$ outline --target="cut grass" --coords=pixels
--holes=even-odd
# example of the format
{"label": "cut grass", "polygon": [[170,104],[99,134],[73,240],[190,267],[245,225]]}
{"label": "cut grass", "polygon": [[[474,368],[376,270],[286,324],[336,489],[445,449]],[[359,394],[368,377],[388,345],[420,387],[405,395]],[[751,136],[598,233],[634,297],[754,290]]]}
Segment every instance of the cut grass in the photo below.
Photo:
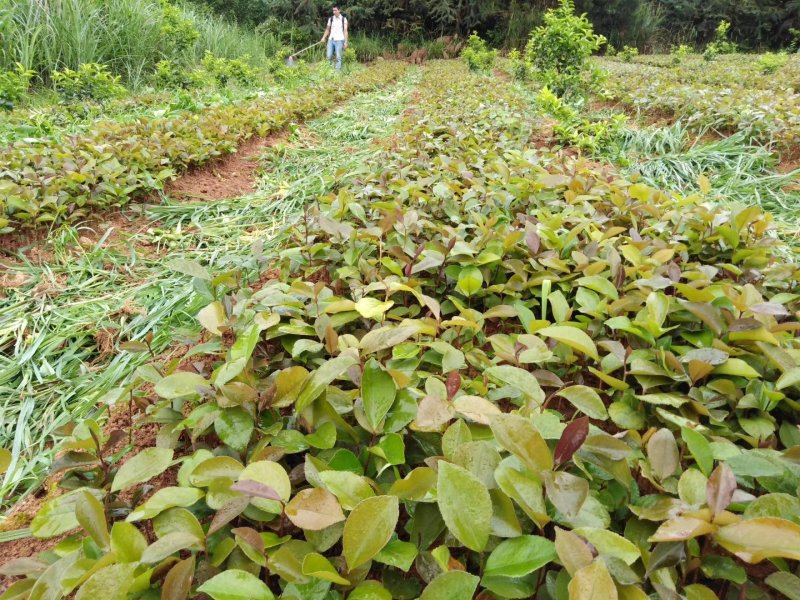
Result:
{"label": "cut grass", "polygon": [[776,172],[777,158],[770,148],[755,141],[746,130],[729,136],[709,141],[702,141],[708,131],[692,132],[688,126],[679,121],[667,127],[650,127],[642,129],[625,128],[621,135],[615,160],[625,165],[624,171],[629,174],[638,173],[647,183],[660,188],[692,192],[698,191],[701,176],[706,176],[712,187],[712,196],[716,201],[750,204],[758,203],[788,224],[793,225],[800,223],[800,193],[789,188],[800,179],[800,169],[784,174]]}
{"label": "cut grass", "polygon": [[[142,340],[151,333],[153,351],[160,354],[184,329],[189,340],[195,334],[193,316],[208,301],[194,289],[191,278],[165,267],[165,258],[123,253],[100,242],[84,248],[75,228],[64,227],[52,239],[52,259],[41,266],[28,261],[14,268],[29,280],[23,289],[12,290],[0,306],[0,346],[7,356],[0,359],[0,446],[11,449],[14,459],[0,486],[0,506],[6,506],[36,486],[52,462],[51,444],[60,426],[104,411],[103,397],[125,383],[139,365],[149,358],[147,354],[117,353],[109,360],[101,356],[96,334],[105,329],[114,332],[114,341]],[[273,152],[255,194],[218,202],[175,202],[165,198],[165,204],[145,207],[144,213],[163,228],[184,232],[177,244],[160,250],[169,251],[169,259],[181,258],[198,261],[217,272],[240,266],[256,278],[279,244],[289,224],[300,218],[304,204],[329,189],[346,173],[354,170],[376,150],[370,140],[388,135],[420,76],[413,72],[390,88],[359,95],[340,108],[298,130],[293,144]],[[143,314],[127,314],[125,306],[141,307]],[[139,234],[130,244],[147,239],[145,234]]]}

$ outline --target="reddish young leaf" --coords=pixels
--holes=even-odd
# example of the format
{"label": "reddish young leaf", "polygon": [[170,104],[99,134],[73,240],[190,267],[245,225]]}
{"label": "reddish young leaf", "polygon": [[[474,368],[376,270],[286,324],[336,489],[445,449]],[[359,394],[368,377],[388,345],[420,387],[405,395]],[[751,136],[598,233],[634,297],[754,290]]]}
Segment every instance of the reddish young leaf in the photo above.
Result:
{"label": "reddish young leaf", "polygon": [[589,417],[582,417],[575,420],[568,425],[563,432],[556,446],[554,453],[554,464],[557,466],[568,461],[581,446],[588,436]]}
{"label": "reddish young leaf", "polygon": [[213,518],[209,527],[208,535],[211,535],[223,527],[228,523],[238,516],[249,506],[250,500],[250,496],[241,496],[232,499],[221,506]]}
{"label": "reddish young leaf", "polygon": [[233,484],[230,488],[231,490],[245,494],[249,496],[262,498],[279,501],[282,501],[280,494],[271,487],[261,483],[251,480],[242,480]]}
{"label": "reddish young leaf", "polygon": [[737,484],[735,476],[733,472],[727,464],[721,462],[711,474],[708,480],[707,487],[707,502],[712,514],[712,520],[729,505],[737,488]]}
{"label": "reddish young leaf", "polygon": [[456,371],[451,371],[448,375],[446,383],[446,387],[448,396],[448,400],[452,400],[452,399],[460,388],[461,384],[461,378],[460,374]]}

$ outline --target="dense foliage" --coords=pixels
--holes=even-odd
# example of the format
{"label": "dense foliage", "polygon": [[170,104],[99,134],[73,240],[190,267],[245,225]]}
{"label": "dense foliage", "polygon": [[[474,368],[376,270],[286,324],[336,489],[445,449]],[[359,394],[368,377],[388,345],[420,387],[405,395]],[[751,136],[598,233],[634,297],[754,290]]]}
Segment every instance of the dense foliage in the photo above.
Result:
{"label": "dense foliage", "polygon": [[277,39],[227,21],[207,11],[200,11],[196,5],[168,0],[60,0],[56,2],[42,2],[38,0],[0,0],[0,71],[14,69],[17,62],[36,73],[38,83],[49,83],[52,72],[66,68],[76,71],[84,64],[101,64],[109,68],[115,76],[121,76],[126,85],[137,88],[147,84],[159,60],[173,60],[182,64],[199,62],[207,50],[224,58],[237,58],[248,54],[256,61],[264,61],[272,55],[281,44]]}
{"label": "dense foliage", "polygon": [[[288,124],[291,120],[316,114],[332,103],[394,78],[402,70],[399,64],[386,62],[366,72],[361,78],[344,81],[329,81],[319,86],[288,93],[282,98],[259,97],[236,105],[217,106],[197,112],[186,112],[167,118],[157,116],[141,118],[128,122],[98,120],[86,134],[59,139],[23,138],[0,150],[0,160],[6,167],[0,175],[0,231],[9,231],[21,226],[33,226],[81,219],[94,209],[123,205],[139,193],[160,188],[164,181],[186,168],[233,151],[240,142],[256,135],[264,136]],[[219,60],[212,56],[218,77],[247,75],[237,70],[220,69]]]}
{"label": "dense foliage", "polygon": [[606,42],[605,37],[595,34],[592,25],[585,15],[576,15],[573,0],[560,0],[560,7],[545,12],[543,25],[533,30],[525,50],[525,58],[533,73],[540,83],[560,96],[571,97],[580,96],[593,86],[597,75],[589,61],[590,57]]}
{"label": "dense foliage", "polygon": [[601,64],[609,73],[603,84],[604,96],[644,112],[660,111],[683,119],[697,126],[703,125],[729,131],[748,130],[764,142],[775,141],[789,148],[800,139],[800,55],[771,59],[766,57],[762,63],[747,55],[724,55],[709,63],[696,55],[683,57],[677,70],[670,57],[639,57],[634,64],[625,64],[615,60],[604,59]]}
{"label": "dense foliage", "polygon": [[[734,40],[748,47],[787,47],[792,39],[791,28],[800,28],[800,5],[796,1],[738,2],[734,0],[712,0],[708,3],[688,0],[576,0],[578,12],[586,12],[599,33],[603,34],[616,46],[661,47],[665,49],[672,43],[691,43],[700,46],[712,40],[720,20],[724,19],[732,23],[731,31]],[[543,12],[557,4],[557,0],[349,0],[339,4],[352,21],[355,30],[374,35],[390,35],[399,40],[410,36],[431,37],[457,33],[466,38],[474,29],[497,46],[524,46],[531,28],[541,23]],[[332,4],[326,0],[306,0],[299,2],[284,0],[196,0],[244,23],[259,24],[273,16],[296,30],[318,32]]]}
{"label": "dense foliage", "polygon": [[[209,336],[182,361],[154,359],[117,396],[146,407],[146,422],[158,425],[157,443],[123,459],[93,420],[74,426],[58,465],[66,492],[47,501],[31,524],[34,535],[48,539],[81,528],[48,553],[4,568],[24,577],[11,588],[23,596],[90,597],[186,598],[196,591],[217,599],[407,598],[469,600],[481,588],[482,597],[558,599],[684,597],[767,597],[768,590],[796,590],[800,542],[797,321],[799,271],[777,259],[771,219],[754,206],[716,207],[699,195],[674,195],[527,147],[536,127],[526,101],[491,78],[472,76],[452,63],[429,66],[415,101],[379,157],[341,180],[336,190],[307,205],[268,276],[254,287],[241,284],[236,272],[210,273],[197,262],[181,265],[207,303],[197,318]],[[161,475],[173,484],[151,491],[148,483]],[[124,344],[129,352],[148,352],[147,342]]]}

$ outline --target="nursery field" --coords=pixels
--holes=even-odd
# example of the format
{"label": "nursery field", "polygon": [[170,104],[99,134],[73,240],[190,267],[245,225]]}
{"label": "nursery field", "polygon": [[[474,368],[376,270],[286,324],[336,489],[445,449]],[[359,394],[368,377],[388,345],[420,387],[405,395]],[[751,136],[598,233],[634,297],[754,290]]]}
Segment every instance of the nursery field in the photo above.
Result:
{"label": "nursery field", "polygon": [[732,599],[800,598],[800,269],[795,238],[800,222],[800,62],[794,55],[773,68],[752,55],[730,54],[709,62],[696,55],[592,59],[607,74],[585,102],[568,105],[536,82],[520,77],[514,57],[476,70],[457,60],[434,60],[420,66],[385,59],[338,74],[318,68],[266,92],[250,89],[132,94],[78,112],[56,105],[19,107],[0,116],[0,503],[0,599],[130,599],[297,600]]}

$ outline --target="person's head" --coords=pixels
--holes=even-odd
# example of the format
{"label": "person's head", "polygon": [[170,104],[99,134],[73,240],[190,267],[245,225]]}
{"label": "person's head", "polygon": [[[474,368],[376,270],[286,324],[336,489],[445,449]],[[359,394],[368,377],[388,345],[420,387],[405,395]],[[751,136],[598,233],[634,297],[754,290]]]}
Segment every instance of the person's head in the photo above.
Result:
{"label": "person's head", "polygon": [[332,10],[333,14],[333,16],[337,17],[340,16],[340,10],[338,6],[333,6]]}

